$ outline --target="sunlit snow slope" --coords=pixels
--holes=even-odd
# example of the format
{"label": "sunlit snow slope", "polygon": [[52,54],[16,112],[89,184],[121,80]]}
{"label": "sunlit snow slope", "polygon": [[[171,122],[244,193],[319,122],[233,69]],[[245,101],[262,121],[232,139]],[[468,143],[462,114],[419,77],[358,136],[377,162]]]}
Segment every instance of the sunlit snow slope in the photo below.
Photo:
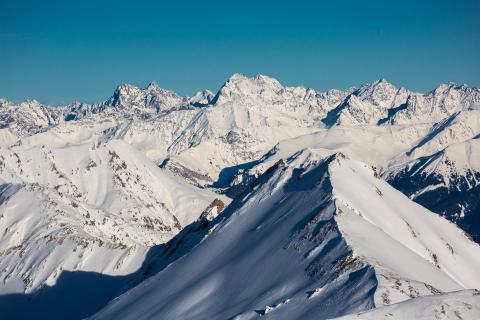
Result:
{"label": "sunlit snow slope", "polygon": [[[198,217],[217,195],[205,190],[201,190],[162,170],[125,142],[119,140],[93,141],[56,148],[44,146],[0,148],[0,285],[0,295],[25,295],[29,301],[17,302],[0,296],[0,319],[3,312],[17,308],[17,317],[29,310],[40,317],[37,307],[46,312],[52,312],[51,319],[58,316],[52,303],[68,306],[75,318],[93,312],[114,295],[120,293],[121,281],[108,290],[109,282],[86,277],[84,281],[65,285],[64,273],[87,272],[103,276],[125,276],[135,273],[145,262],[150,247],[165,242]],[[95,293],[95,300],[86,305],[77,304],[72,297],[75,291],[81,292],[83,287],[93,286],[93,282],[105,289]],[[37,304],[43,295],[48,296],[50,287],[65,286],[64,294],[59,293],[50,297],[50,303]],[[26,309],[18,309],[23,304]]]}

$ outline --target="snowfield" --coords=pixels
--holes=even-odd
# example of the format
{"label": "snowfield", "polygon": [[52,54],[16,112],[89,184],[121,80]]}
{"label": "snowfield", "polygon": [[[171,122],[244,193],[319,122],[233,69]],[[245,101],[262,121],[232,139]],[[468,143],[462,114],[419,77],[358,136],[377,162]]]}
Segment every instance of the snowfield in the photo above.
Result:
{"label": "snowfield", "polygon": [[362,319],[387,317],[402,318],[474,319],[479,303],[476,289],[480,288],[480,165],[480,88],[446,83],[424,94],[397,87],[383,79],[344,90],[319,91],[302,87],[285,87],[275,79],[262,75],[250,77],[234,73],[215,94],[206,89],[186,98],[152,83],[143,89],[125,84],[118,86],[109,100],[92,104],[78,102],[52,108],[32,99],[18,104],[0,98],[0,318],[28,319],[33,317],[54,319],[109,318],[208,319],[248,319],[266,316],[277,319],[307,318],[326,319],[348,315]]}

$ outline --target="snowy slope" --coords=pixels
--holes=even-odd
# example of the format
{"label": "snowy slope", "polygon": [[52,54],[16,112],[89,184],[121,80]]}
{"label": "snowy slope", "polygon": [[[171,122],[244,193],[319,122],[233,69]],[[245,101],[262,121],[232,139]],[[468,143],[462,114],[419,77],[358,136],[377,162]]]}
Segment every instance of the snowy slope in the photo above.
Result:
{"label": "snowy slope", "polygon": [[401,190],[412,199],[438,213],[459,225],[470,234],[475,241],[480,242],[480,231],[479,227],[480,219],[480,199],[479,195],[480,189],[480,140],[476,138],[453,144],[434,154],[414,159],[400,166],[393,166],[384,171],[384,176],[393,186]]}
{"label": "snowy slope", "polygon": [[348,315],[337,319],[341,320],[367,320],[372,319],[376,320],[387,319],[391,320],[404,319],[409,319],[428,320],[432,319],[447,320],[470,319],[477,319],[480,312],[480,299],[478,298],[480,292],[476,290],[463,290],[461,291],[445,294],[426,296],[409,300],[399,303],[377,308],[371,311],[364,312],[353,315]]}
{"label": "snowy slope", "polygon": [[224,319],[228,318],[243,319],[256,318],[266,314],[276,319],[309,318],[324,319],[395,303],[420,296],[480,287],[480,247],[471,241],[454,225],[416,204],[375,176],[373,171],[363,164],[338,154],[321,161],[322,156],[313,151],[306,151],[293,158],[286,164],[281,160],[257,180],[251,191],[233,203],[212,222],[201,243],[157,274],[115,300],[93,318],[98,319]]}
{"label": "snowy slope", "polygon": [[457,113],[441,122],[430,124],[375,126],[367,125],[345,126],[334,126],[328,129],[319,129],[314,133],[280,141],[270,150],[256,160],[230,170],[228,177],[220,186],[227,189],[227,194],[234,195],[251,181],[251,177],[257,176],[276,161],[308,148],[315,148],[327,155],[337,152],[342,152],[353,158],[358,159],[376,167],[381,175],[393,185],[419,203],[459,224],[463,228],[477,241],[479,232],[478,226],[479,216],[478,198],[479,200],[480,152],[478,145],[480,133],[480,115],[476,109]]}
{"label": "snowy slope", "polygon": [[[120,140],[111,140],[104,142],[100,141],[57,147],[23,145],[11,148],[0,147],[0,295],[26,294],[31,296],[31,312],[35,312],[36,299],[41,299],[42,292],[48,292],[50,287],[55,287],[65,274],[87,272],[108,276],[125,276],[135,273],[145,262],[150,247],[166,242],[183,228],[198,217],[202,212],[218,195],[206,190],[199,190],[167,172],[161,170],[131,146]],[[93,304],[82,305],[83,312],[93,312],[96,301],[106,302],[111,295],[121,293],[119,285],[99,294]],[[68,294],[56,298],[56,303],[71,303]],[[65,288],[66,293],[78,290],[75,286]],[[79,311],[79,306],[71,305],[71,310]],[[50,305],[39,306],[44,310]],[[96,281],[100,286],[102,279]],[[3,304],[0,309],[7,310]],[[52,313],[51,318],[59,316]],[[128,283],[125,277],[123,285]],[[9,307],[16,306],[10,302]]]}

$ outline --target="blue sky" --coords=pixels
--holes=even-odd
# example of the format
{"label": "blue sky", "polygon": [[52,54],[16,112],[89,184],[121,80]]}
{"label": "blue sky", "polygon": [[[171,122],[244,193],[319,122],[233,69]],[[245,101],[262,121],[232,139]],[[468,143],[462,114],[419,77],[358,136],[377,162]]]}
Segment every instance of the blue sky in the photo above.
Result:
{"label": "blue sky", "polygon": [[420,91],[428,91],[443,82],[451,81],[480,86],[480,1],[457,0],[391,1],[237,1],[48,1],[0,0],[0,96],[16,101],[31,98],[50,104],[67,103],[76,100],[92,102],[107,99],[119,83],[129,83],[143,87],[155,80],[160,86],[190,96],[197,90],[206,88],[216,91],[231,74],[237,72],[253,75],[260,73],[272,76],[287,85],[302,85],[321,90],[346,87],[384,78],[397,85]]}

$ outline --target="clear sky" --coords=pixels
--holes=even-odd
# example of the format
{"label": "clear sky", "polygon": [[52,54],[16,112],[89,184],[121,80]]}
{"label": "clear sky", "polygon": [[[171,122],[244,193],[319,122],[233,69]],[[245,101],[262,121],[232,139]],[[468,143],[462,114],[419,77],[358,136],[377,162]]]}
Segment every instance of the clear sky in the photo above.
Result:
{"label": "clear sky", "polygon": [[239,72],[252,75],[260,73],[275,77],[286,85],[302,85],[317,89],[344,88],[384,77],[396,85],[419,91],[428,91],[440,83],[450,81],[480,86],[480,1],[454,0],[310,1],[300,0],[290,1],[232,0],[214,1],[107,1],[0,0],[0,96],[16,101],[31,98],[50,104],[66,103],[76,100],[91,102],[107,99],[119,83],[129,83],[143,87],[153,80],[163,87],[187,96],[205,87],[215,92],[232,73]]}

